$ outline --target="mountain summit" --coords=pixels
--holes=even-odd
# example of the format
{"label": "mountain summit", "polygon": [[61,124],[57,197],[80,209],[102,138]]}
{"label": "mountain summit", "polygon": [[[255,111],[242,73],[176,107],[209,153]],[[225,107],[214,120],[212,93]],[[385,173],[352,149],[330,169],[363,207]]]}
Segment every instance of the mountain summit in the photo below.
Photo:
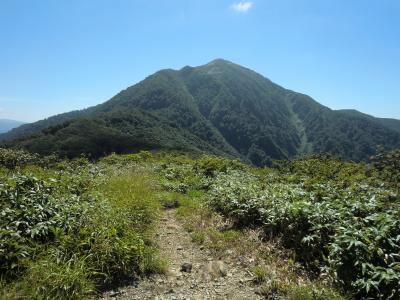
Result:
{"label": "mountain summit", "polygon": [[178,150],[196,152],[204,152],[238,158],[259,165],[266,165],[273,159],[282,159],[301,154],[318,153],[330,153],[354,160],[362,160],[374,153],[379,145],[391,149],[400,147],[400,120],[380,119],[351,110],[332,110],[320,104],[308,96],[288,90],[276,84],[254,71],[225,60],[217,59],[205,65],[197,67],[185,67],[180,70],[160,70],[137,84],[122,91],[107,102],[85,110],[62,114],[34,123],[24,125],[0,136],[10,146],[21,146],[31,151],[46,154],[54,152],[71,157],[84,153],[97,157],[113,152],[122,153],[155,149]]}

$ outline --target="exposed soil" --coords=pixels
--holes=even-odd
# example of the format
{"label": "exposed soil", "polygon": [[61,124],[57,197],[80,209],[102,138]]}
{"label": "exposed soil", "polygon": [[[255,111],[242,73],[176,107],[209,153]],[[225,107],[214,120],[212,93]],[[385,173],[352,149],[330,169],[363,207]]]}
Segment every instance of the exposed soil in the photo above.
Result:
{"label": "exposed soil", "polygon": [[213,258],[208,250],[192,242],[190,234],[187,232],[175,217],[175,210],[171,209],[165,211],[158,225],[155,238],[157,244],[161,251],[160,255],[167,258],[170,263],[166,274],[152,276],[139,281],[134,285],[121,288],[116,291],[109,291],[103,295],[103,299],[172,299],[180,300],[183,299],[227,299],[231,300],[248,299],[263,299],[263,297],[255,293],[257,289],[253,284],[251,274],[243,267],[233,261],[222,261]]}

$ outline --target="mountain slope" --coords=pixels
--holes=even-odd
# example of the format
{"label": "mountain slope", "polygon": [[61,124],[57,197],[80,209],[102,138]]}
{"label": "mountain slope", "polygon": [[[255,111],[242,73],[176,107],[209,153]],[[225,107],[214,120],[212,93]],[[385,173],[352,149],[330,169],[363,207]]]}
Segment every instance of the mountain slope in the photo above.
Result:
{"label": "mountain slope", "polygon": [[21,125],[25,123],[23,122],[14,120],[6,119],[0,119],[0,133],[4,133],[7,132],[12,129]]}
{"label": "mountain slope", "polygon": [[340,112],[346,113],[353,116],[354,117],[361,117],[366,118],[370,120],[373,120],[390,129],[395,131],[400,132],[400,120],[387,118],[377,118],[367,114],[362,113],[356,110],[352,110],[349,109],[345,110],[340,110]]}
{"label": "mountain slope", "polygon": [[312,153],[332,153],[348,159],[356,160],[362,160],[375,153],[378,146],[383,146],[390,149],[398,148],[400,143],[400,137],[399,133],[381,123],[381,120],[361,113],[350,113],[346,110],[340,110],[334,111],[317,103],[308,96],[295,93],[290,99],[293,109],[303,123],[309,142],[312,146]]}
{"label": "mountain slope", "polygon": [[287,91],[258,74],[250,70],[226,61],[217,60],[198,68],[185,68],[180,73],[203,115],[217,128],[229,143],[241,154],[257,164],[263,164],[268,162],[269,158],[281,158],[295,155],[300,144],[300,140],[295,126],[291,119],[290,112],[284,100]]}
{"label": "mountain slope", "polygon": [[91,109],[86,109],[88,110],[73,111],[53,116],[33,123],[28,123],[12,129],[10,131],[0,135],[0,140],[9,140],[20,139],[31,135],[37,133],[46,128],[60,124],[68,121],[85,115],[89,113]]}
{"label": "mountain slope", "polygon": [[400,120],[387,118],[378,118],[378,121],[383,125],[388,128],[396,131],[400,133]]}
{"label": "mountain slope", "polygon": [[131,152],[144,149],[171,149],[195,152],[205,152],[239,158],[257,165],[264,165],[270,163],[271,159],[281,159],[301,154],[326,152],[336,154],[348,159],[361,160],[374,153],[378,145],[382,145],[389,149],[400,147],[400,134],[398,120],[379,119],[353,111],[335,111],[323,106],[308,96],[285,89],[253,71],[224,60],[216,60],[199,67],[186,67],[180,70],[162,70],[148,77],[137,84],[122,91],[107,102],[85,110],[64,114],[18,128],[0,136],[9,146],[21,146],[35,152],[44,153],[56,152],[68,156],[74,156],[85,153],[98,157],[111,152]]}

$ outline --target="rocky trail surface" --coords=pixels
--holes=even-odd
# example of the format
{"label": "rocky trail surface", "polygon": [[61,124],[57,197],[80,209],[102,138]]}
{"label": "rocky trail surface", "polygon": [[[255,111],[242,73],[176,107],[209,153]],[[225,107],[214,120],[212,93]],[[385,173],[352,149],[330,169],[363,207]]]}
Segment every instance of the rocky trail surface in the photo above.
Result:
{"label": "rocky trail surface", "polygon": [[137,284],[121,288],[117,290],[108,292],[103,295],[103,299],[137,299],[178,300],[185,299],[189,300],[212,299],[217,299],[221,300],[226,299],[232,300],[247,299],[263,299],[263,297],[255,293],[257,290],[252,281],[252,275],[243,267],[233,261],[224,261],[214,258],[208,250],[192,242],[191,236],[182,226],[175,216],[175,210],[166,210],[158,225],[155,238],[158,246],[161,252],[161,256],[167,258],[169,262],[168,271],[164,274],[160,274],[145,278],[137,282]]}

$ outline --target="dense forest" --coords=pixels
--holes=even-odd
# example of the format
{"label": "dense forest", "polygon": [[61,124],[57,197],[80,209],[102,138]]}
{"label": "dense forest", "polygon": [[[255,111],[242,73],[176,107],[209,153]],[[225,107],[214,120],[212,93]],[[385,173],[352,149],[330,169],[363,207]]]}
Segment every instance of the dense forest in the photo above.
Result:
{"label": "dense forest", "polygon": [[172,70],[161,70],[137,84],[122,91],[107,102],[85,110],[67,113],[34,123],[24,125],[0,136],[5,146],[22,147],[34,153],[48,154],[53,153],[67,157],[74,157],[84,154],[97,158],[112,153],[129,153],[143,150],[170,149],[202,153],[209,153],[234,158],[260,166],[271,164],[272,160],[289,158],[304,154],[319,153],[329,153],[351,160],[359,161],[368,159],[381,146],[388,150],[400,147],[400,121],[392,119],[381,119],[350,110],[332,110],[321,105],[308,96],[291,91],[281,87],[253,71],[224,60],[216,60],[199,67],[186,67],[178,71]]}

